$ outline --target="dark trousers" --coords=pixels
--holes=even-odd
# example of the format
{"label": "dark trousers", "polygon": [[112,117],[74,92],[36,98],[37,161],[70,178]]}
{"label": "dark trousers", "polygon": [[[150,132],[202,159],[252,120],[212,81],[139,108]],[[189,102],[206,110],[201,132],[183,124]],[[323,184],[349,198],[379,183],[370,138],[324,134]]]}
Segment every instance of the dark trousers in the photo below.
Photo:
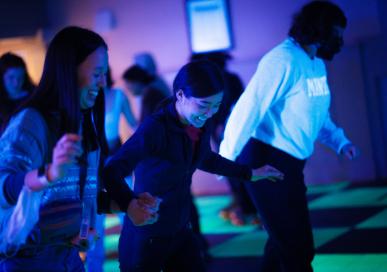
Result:
{"label": "dark trousers", "polygon": [[305,160],[299,160],[282,151],[254,139],[250,140],[238,158],[238,162],[246,164],[253,168],[261,167],[266,164],[269,164],[283,172],[285,176],[284,180],[274,182],[267,180],[261,180],[257,182],[252,182],[244,183],[257,209],[261,219],[268,233],[269,238],[266,244],[261,271],[268,272],[282,271],[283,272],[308,272],[313,271],[311,265],[314,255],[314,248],[312,231],[310,222],[306,196],[306,187],[304,183],[303,168],[304,170]]}
{"label": "dark trousers", "polygon": [[0,258],[0,271],[9,272],[29,272],[33,271],[46,272],[81,272],[85,271],[84,266],[80,258],[78,249],[72,247],[56,246],[46,246],[34,249],[22,250],[13,257],[9,258]]}
{"label": "dark trousers", "polygon": [[184,229],[173,235],[158,237],[149,237],[143,234],[124,228],[121,234],[119,244],[119,256],[120,270],[124,272],[161,272],[179,272],[183,271],[188,272],[206,272],[204,260],[201,254],[200,247],[200,243],[196,234],[189,228]]}

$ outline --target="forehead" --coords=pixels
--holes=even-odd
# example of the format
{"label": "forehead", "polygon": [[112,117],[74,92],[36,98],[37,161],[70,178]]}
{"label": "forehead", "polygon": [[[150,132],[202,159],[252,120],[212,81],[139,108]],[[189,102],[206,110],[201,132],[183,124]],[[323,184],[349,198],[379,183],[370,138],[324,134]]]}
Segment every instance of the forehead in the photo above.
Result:
{"label": "forehead", "polygon": [[8,68],[5,72],[4,74],[5,76],[18,75],[23,75],[24,73],[24,68],[20,67],[10,67],[12,68]]}
{"label": "forehead", "polygon": [[80,67],[84,69],[100,69],[107,70],[108,64],[108,57],[107,50],[103,47],[99,47],[92,53],[81,63]]}

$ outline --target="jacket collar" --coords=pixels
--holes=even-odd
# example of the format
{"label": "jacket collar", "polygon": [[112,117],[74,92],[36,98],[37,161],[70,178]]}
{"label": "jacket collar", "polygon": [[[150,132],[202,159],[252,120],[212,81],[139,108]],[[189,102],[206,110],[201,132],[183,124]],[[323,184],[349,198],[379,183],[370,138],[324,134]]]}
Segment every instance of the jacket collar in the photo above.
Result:
{"label": "jacket collar", "polygon": [[[186,134],[185,127],[185,125],[181,123],[175,105],[175,101],[173,100],[168,103],[161,111],[162,112],[166,115],[168,121],[167,123],[169,128],[174,131]],[[201,129],[204,133],[208,131],[211,124],[212,119],[208,119],[206,123]]]}

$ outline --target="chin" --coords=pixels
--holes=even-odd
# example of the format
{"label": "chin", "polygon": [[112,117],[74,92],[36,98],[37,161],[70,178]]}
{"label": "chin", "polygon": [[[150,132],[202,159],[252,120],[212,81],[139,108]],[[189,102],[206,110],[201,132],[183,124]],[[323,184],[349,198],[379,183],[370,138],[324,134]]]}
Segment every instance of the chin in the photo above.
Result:
{"label": "chin", "polygon": [[205,122],[203,123],[192,122],[191,125],[197,128],[202,128],[205,124]]}

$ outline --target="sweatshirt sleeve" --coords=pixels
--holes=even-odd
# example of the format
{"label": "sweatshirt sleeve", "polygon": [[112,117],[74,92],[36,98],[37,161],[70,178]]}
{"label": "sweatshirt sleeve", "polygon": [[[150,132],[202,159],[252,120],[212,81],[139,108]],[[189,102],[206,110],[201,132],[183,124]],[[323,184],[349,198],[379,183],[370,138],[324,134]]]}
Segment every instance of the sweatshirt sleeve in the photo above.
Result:
{"label": "sweatshirt sleeve", "polygon": [[326,119],[319,133],[318,138],[320,142],[334,150],[338,154],[340,153],[342,148],[347,144],[351,143],[347,137],[346,137],[342,128],[336,126],[334,122],[332,120],[330,116],[330,114],[328,114]]}
{"label": "sweatshirt sleeve", "polygon": [[26,173],[43,165],[45,161],[45,157],[48,153],[47,135],[48,131],[45,122],[39,113],[35,110],[27,109],[16,115],[10,122],[0,139],[0,207],[6,207],[16,204],[19,195],[24,184],[24,178]]}
{"label": "sweatshirt sleeve", "polygon": [[274,103],[280,99],[288,88],[289,84],[292,84],[292,80],[293,74],[291,62],[284,57],[271,54],[263,57],[255,73],[244,91],[234,107],[227,122],[224,134],[224,138],[220,146],[220,155],[231,160],[235,160],[264,117],[266,113]]}
{"label": "sweatshirt sleeve", "polygon": [[248,166],[237,163],[227,159],[212,151],[209,151],[205,159],[204,159],[199,167],[201,170],[215,174],[235,178],[246,180],[250,180],[252,175],[252,170]]}
{"label": "sweatshirt sleeve", "polygon": [[126,212],[129,204],[132,199],[136,197],[134,193],[126,183],[125,178],[131,174],[139,162],[152,154],[162,147],[163,140],[161,134],[164,129],[160,123],[152,118],[147,118],[132,136],[125,143],[106,163],[102,172],[102,178],[108,194],[110,198],[115,200],[120,207],[121,211]]}

